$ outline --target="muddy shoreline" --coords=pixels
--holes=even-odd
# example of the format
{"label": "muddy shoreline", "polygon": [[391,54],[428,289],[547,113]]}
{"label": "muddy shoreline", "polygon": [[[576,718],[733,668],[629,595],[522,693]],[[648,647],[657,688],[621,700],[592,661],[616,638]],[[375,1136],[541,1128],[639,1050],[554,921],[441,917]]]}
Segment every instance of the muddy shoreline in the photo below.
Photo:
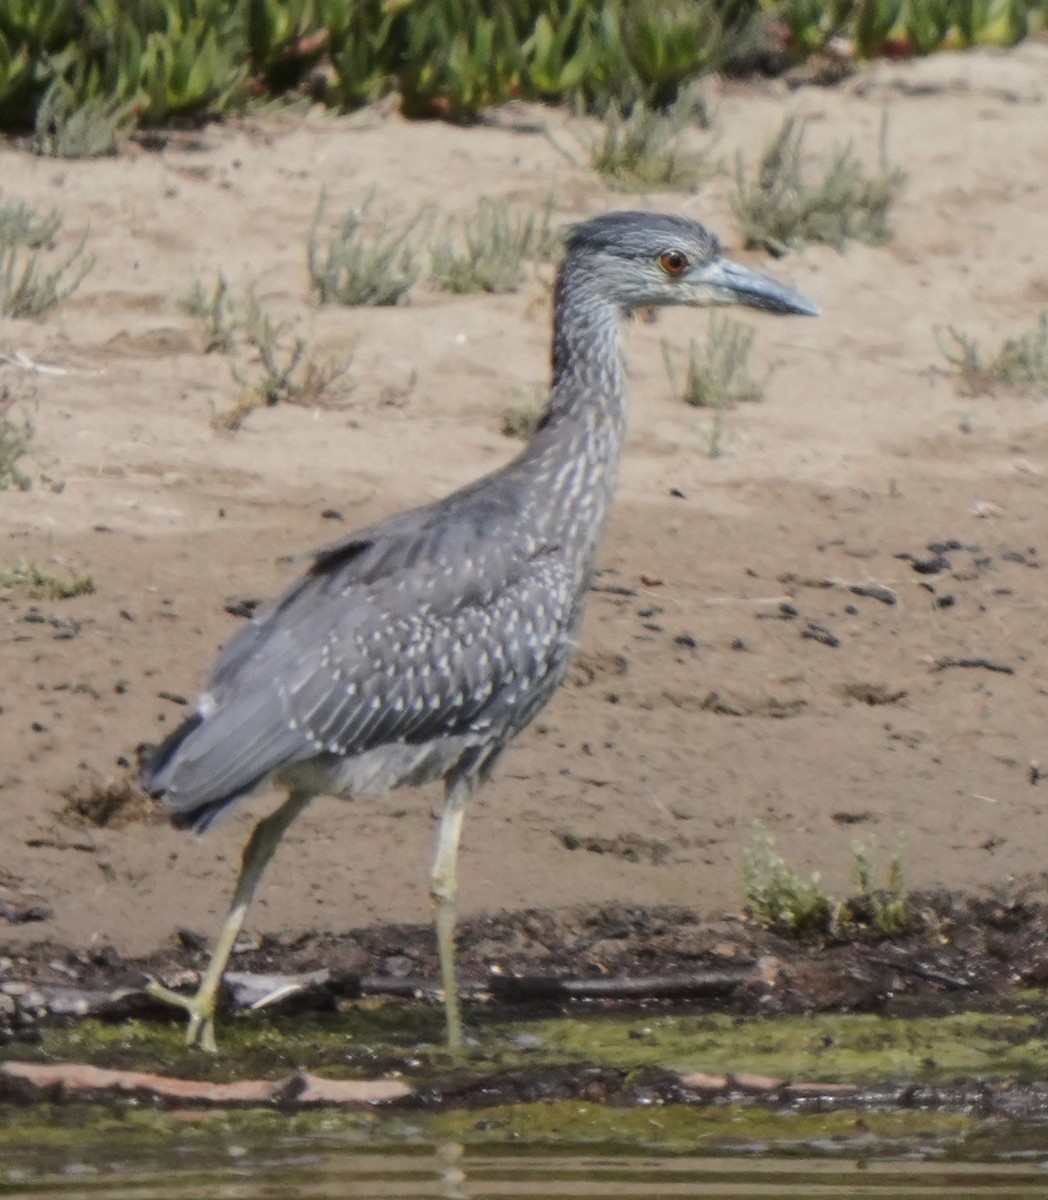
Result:
{"label": "muddy shoreline", "polygon": [[[525,1007],[553,1014],[576,1005],[647,1008],[699,1003],[711,1011],[770,1016],[817,1012],[913,1013],[979,1007],[1048,981],[1048,907],[1038,902],[940,892],[911,894],[906,900],[910,929],[886,939],[858,925],[845,936],[798,937],[769,930],[745,915],[709,919],[686,907],[593,906],[561,911],[530,909],[464,920],[458,932],[463,997],[489,1011]],[[337,933],[306,932],[241,938],[233,955],[225,1000],[230,1009],[256,1006],[261,994],[284,984],[289,995],[266,1006],[276,1012],[330,1011],[364,996],[433,1003],[438,993],[438,968],[432,929],[428,924],[388,924]],[[174,987],[191,988],[208,961],[208,939],[200,932],[181,928],[168,945],[145,957],[126,957],[107,945],[79,948],[48,942],[0,945],[0,1009],[6,1040],[45,1017],[164,1015],[166,1009],[137,994],[148,977]]]}
{"label": "muddy shoreline", "polygon": [[[710,920],[687,908],[598,907],[506,913],[463,922],[459,944],[470,1044],[463,1062],[443,1055],[432,929],[424,925],[377,925],[340,935],[307,933],[242,941],[234,954],[219,1031],[225,1052],[219,1059],[180,1050],[179,1017],[140,990],[148,977],[189,989],[207,962],[203,937],[183,929],[173,945],[143,958],[125,958],[107,946],[85,950],[48,943],[8,946],[0,955],[0,1012],[3,1016],[0,1103],[132,1101],[166,1107],[388,1107],[439,1111],[579,1100],[615,1106],[742,1104],[798,1113],[936,1111],[1032,1121],[1048,1115],[1048,1085],[1038,1079],[1039,1059],[976,1079],[936,1074],[940,1056],[929,1050],[913,1077],[819,1078],[817,1052],[802,1079],[731,1069],[666,1069],[667,1027],[675,1020],[728,1018],[727,1026],[775,1029],[776,1020],[875,1015],[886,1028],[973,1014],[998,1023],[993,1036],[1014,1044],[1043,1039],[1045,1020],[1038,993],[1048,975],[1048,907],[946,892],[909,895],[910,932],[887,939],[856,929],[851,937],[802,939],[773,932],[744,916]],[[584,1046],[549,1057],[545,1043],[566,1017],[570,1026],[627,1020],[628,1063],[590,1061]],[[352,1080],[326,1079],[332,1067]],[[829,1046],[836,1034],[811,1034]],[[359,1015],[367,1029],[352,1032]]]}

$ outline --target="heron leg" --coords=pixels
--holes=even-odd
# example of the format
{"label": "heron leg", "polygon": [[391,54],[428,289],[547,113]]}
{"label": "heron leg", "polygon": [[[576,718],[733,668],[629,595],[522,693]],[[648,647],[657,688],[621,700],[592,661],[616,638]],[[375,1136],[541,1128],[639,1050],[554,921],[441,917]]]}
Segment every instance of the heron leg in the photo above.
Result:
{"label": "heron leg", "polygon": [[446,1017],[446,1033],[448,1049],[453,1053],[460,1052],[462,1044],[462,1025],[455,957],[455,930],[458,883],[457,872],[458,853],[466,803],[471,789],[462,779],[447,783],[445,800],[430,877],[430,893],[436,909],[435,924]]}
{"label": "heron leg", "polygon": [[196,992],[188,997],[164,987],[152,980],[145,989],[154,998],[185,1009],[189,1015],[185,1044],[198,1045],[207,1052],[217,1052],[214,1030],[215,1012],[221,981],[237,938],[241,932],[252,898],[264,871],[288,827],[314,796],[312,792],[292,792],[284,804],[257,824],[243,851],[241,869],[231,906],[216,943],[206,972]]}

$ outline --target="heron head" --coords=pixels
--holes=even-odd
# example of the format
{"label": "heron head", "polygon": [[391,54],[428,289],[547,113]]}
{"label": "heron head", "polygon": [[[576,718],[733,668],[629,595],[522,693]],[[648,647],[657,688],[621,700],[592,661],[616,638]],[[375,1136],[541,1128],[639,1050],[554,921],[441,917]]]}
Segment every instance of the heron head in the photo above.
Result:
{"label": "heron head", "polygon": [[762,274],[724,258],[718,239],[701,224],[684,217],[636,212],[614,212],[573,226],[567,238],[567,253],[607,297],[625,311],[651,306],[737,304],[783,314],[819,315],[819,308],[798,292]]}

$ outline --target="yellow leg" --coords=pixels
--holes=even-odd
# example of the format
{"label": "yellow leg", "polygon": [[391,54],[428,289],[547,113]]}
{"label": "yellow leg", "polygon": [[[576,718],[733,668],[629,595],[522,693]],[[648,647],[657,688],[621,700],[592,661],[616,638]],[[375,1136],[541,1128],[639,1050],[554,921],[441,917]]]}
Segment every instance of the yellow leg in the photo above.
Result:
{"label": "yellow leg", "polygon": [[430,875],[430,893],[436,908],[435,924],[446,1017],[446,1033],[448,1049],[453,1053],[460,1053],[462,1045],[462,1024],[455,958],[455,929],[458,882],[457,877],[457,859],[466,802],[469,796],[469,788],[463,781],[448,784],[438,835],[437,845]]}
{"label": "yellow leg", "polygon": [[288,827],[313,798],[313,794],[292,792],[281,807],[257,824],[243,852],[241,869],[231,907],[215,945],[208,968],[197,991],[189,997],[163,987],[155,981],[150,981],[146,990],[154,998],[185,1009],[190,1014],[185,1041],[189,1046],[198,1045],[207,1052],[217,1052],[214,1030],[215,1010],[221,981],[237,938],[242,928],[254,893],[265,869]]}

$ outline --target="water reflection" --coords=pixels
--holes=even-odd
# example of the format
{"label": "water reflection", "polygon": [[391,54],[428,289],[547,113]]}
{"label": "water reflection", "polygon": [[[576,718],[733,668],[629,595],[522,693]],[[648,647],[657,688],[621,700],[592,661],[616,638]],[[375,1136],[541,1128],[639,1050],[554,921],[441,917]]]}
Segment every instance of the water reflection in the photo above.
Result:
{"label": "water reflection", "polygon": [[701,1200],[803,1196],[813,1200],[825,1197],[948,1197],[952,1200],[1002,1200],[1047,1194],[1048,1176],[1044,1163],[1031,1161],[996,1164],[851,1160],[769,1157],[639,1157],[500,1152],[477,1153],[454,1141],[416,1152],[402,1149],[382,1153],[289,1146],[281,1154],[227,1147],[221,1161],[178,1163],[119,1162],[103,1154],[74,1163],[48,1162],[0,1164],[0,1196],[28,1200],[47,1197],[122,1200],[322,1200],[328,1197],[415,1200],[487,1200],[537,1197],[615,1200],[637,1197],[668,1197]]}
{"label": "water reflection", "polygon": [[465,1190],[466,1174],[463,1163],[466,1148],[459,1142],[447,1142],[436,1146],[436,1157],[442,1166],[439,1194],[442,1200],[469,1200],[469,1193]]}

